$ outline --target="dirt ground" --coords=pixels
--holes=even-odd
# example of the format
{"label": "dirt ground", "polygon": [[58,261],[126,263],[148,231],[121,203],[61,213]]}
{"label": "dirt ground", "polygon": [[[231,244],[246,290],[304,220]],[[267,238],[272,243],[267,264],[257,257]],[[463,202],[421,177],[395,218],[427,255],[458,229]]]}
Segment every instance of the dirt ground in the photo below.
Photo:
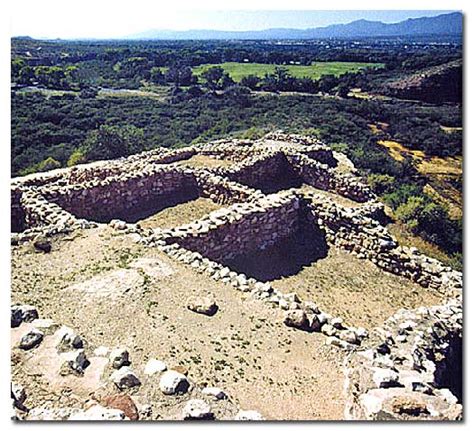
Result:
{"label": "dirt ground", "polygon": [[[257,300],[245,299],[239,291],[201,275],[170,259],[159,251],[136,244],[127,236],[115,234],[108,226],[78,233],[73,241],[69,238],[54,240],[52,253],[38,254],[27,245],[14,248],[12,254],[12,302],[28,303],[37,307],[42,317],[49,318],[75,329],[87,340],[86,354],[100,346],[125,347],[130,351],[132,367],[143,381],[136,394],[152,405],[154,413],[166,415],[165,406],[171,400],[158,391],[158,378],[144,376],[143,369],[150,357],[165,361],[169,367],[179,365],[186,366],[192,380],[222,387],[243,409],[257,409],[268,419],[341,419],[343,414],[343,375],[342,370],[343,352],[325,345],[325,337],[318,333],[307,333],[283,326],[283,312]],[[38,405],[49,399],[56,405],[74,405],[74,388],[54,392],[41,375],[25,375],[22,355],[14,348],[13,377],[24,385],[28,395],[27,405]],[[191,312],[185,306],[190,295],[212,295],[220,308],[215,316],[209,317]]]}
{"label": "dirt ground", "polygon": [[193,200],[163,209],[163,210],[144,219],[140,220],[140,225],[145,228],[170,228],[186,224],[203,217],[209,213],[222,207],[221,206],[206,198],[200,198]]}
{"label": "dirt ground", "polygon": [[195,155],[188,159],[175,162],[177,165],[196,168],[200,168],[227,167],[231,166],[235,163],[228,160],[222,159],[218,159],[213,157],[197,154],[199,155]]}
{"label": "dirt ground", "polygon": [[352,255],[335,249],[330,248],[327,256],[306,266],[295,275],[279,279],[272,282],[273,286],[285,292],[295,291],[303,299],[313,300],[324,310],[336,316],[342,317],[348,324],[370,328],[379,325],[391,315],[401,308],[413,308],[423,305],[427,306],[443,302],[443,295],[432,289],[427,289],[404,278],[383,271],[370,261],[359,259]]}

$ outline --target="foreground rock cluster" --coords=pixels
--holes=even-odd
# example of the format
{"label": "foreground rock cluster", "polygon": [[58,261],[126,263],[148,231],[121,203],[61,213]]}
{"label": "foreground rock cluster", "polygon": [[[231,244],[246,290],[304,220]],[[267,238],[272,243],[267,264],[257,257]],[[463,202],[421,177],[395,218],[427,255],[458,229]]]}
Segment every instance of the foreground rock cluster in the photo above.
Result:
{"label": "foreground rock cluster", "polygon": [[[30,406],[28,402],[28,387],[14,381],[11,385],[12,413],[11,417],[15,420],[39,421],[46,420],[94,421],[103,420],[109,421],[148,420],[159,418],[173,420],[263,420],[262,415],[256,411],[239,409],[222,388],[198,385],[186,376],[186,372],[178,367],[170,368],[163,362],[157,359],[151,359],[143,368],[143,372],[138,372],[140,364],[132,364],[130,352],[124,348],[109,349],[103,345],[90,352],[87,343],[69,327],[57,324],[51,320],[39,318],[37,310],[32,306],[16,304],[11,307],[13,349],[23,351],[21,360],[34,363],[36,357],[40,357],[42,362],[46,362],[56,371],[39,369],[35,370],[49,377],[52,387],[61,387],[61,383],[67,379],[75,379],[72,387],[81,385],[81,380],[87,380],[87,389],[95,391],[98,395],[89,397],[79,391],[76,396],[78,406],[70,407],[58,407],[47,404]],[[156,385],[164,397],[176,397],[168,411],[153,412],[151,406],[139,396],[140,388],[144,384]],[[91,375],[96,375],[97,381],[91,381]],[[142,383],[142,376],[147,376],[146,383]]]}

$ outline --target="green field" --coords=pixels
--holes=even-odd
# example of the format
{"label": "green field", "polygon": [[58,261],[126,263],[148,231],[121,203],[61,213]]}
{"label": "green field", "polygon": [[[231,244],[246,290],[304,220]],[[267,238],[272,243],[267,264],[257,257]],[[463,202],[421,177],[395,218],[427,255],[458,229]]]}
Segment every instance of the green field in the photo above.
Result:
{"label": "green field", "polygon": [[314,80],[318,79],[323,75],[331,75],[338,76],[347,72],[353,72],[370,67],[374,67],[379,68],[385,65],[381,63],[336,62],[314,62],[311,66],[295,65],[279,65],[255,63],[247,63],[227,62],[219,64],[206,64],[197,66],[193,68],[193,73],[199,77],[206,69],[215,66],[220,66],[230,75],[233,80],[239,82],[245,76],[253,75],[263,78],[265,74],[274,72],[276,67],[283,67],[288,70],[291,75],[297,78],[309,77]]}

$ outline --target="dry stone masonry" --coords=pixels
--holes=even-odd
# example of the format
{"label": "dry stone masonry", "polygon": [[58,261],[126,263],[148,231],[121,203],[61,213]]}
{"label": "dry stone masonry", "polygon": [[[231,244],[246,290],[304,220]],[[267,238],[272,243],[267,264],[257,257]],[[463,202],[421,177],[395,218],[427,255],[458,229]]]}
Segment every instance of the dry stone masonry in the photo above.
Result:
{"label": "dry stone masonry", "polygon": [[[327,344],[347,350],[346,377],[346,418],[351,419],[459,419],[462,415],[462,390],[459,376],[462,353],[462,274],[412,248],[402,247],[380,222],[386,217],[383,206],[356,172],[349,160],[313,138],[276,132],[257,140],[222,140],[177,150],[157,149],[117,160],[105,161],[13,179],[11,186],[11,217],[12,245],[31,240],[37,242],[51,236],[108,223],[121,234],[132,235],[142,244],[156,248],[189,267],[282,311],[282,325],[308,332],[320,332],[327,336]],[[311,230],[324,247],[333,247],[370,261],[385,271],[410,279],[425,288],[436,289],[446,296],[446,304],[437,307],[402,310],[387,320],[384,326],[371,331],[346,325],[339,317],[330,315],[312,301],[303,301],[294,293],[283,293],[273,287],[271,281],[259,280],[228,265],[231,260],[270,248],[290,238],[303,228]],[[166,208],[199,198],[207,198],[224,207],[190,223],[166,229],[142,229],[139,221]],[[128,351],[121,349],[112,351],[110,358],[113,371],[109,377],[120,391],[142,385],[140,378],[130,364]],[[217,417],[209,402],[228,398],[220,388],[207,388],[202,399],[190,398],[180,415],[181,419],[211,419]],[[147,365],[145,374],[163,373],[160,383],[161,392],[170,396],[193,387],[181,373],[168,369],[159,359]],[[123,412],[103,405],[86,410],[56,412],[37,410],[32,417],[47,418],[54,417],[127,419]],[[72,332],[64,329],[66,336],[65,369],[79,375],[87,368],[87,355]],[[33,353],[48,335],[43,328],[33,324],[19,341],[19,348]],[[208,298],[190,298],[188,309],[212,317],[218,310],[218,302]],[[27,306],[14,306],[12,310],[12,329],[39,319]],[[225,167],[190,168],[180,163],[200,155],[226,161]],[[234,411],[235,420],[256,420],[262,418],[257,411]],[[11,390],[15,407],[24,402],[24,393],[16,386]],[[343,205],[318,189],[354,202],[353,206]]]}

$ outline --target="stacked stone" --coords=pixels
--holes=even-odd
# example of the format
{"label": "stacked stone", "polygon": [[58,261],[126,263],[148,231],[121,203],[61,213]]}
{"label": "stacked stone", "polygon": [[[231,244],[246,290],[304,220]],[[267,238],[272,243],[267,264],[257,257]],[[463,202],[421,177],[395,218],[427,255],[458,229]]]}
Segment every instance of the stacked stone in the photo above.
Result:
{"label": "stacked stone", "polygon": [[238,183],[206,171],[200,171],[195,173],[200,195],[200,196],[208,198],[219,204],[228,205],[240,202],[264,198],[264,194],[259,191]]}
{"label": "stacked stone", "polygon": [[331,191],[358,202],[365,202],[371,199],[375,199],[375,195],[370,190],[368,186],[362,182],[362,179],[353,175],[340,173],[336,171],[328,166],[301,154],[288,154],[288,160],[295,170],[306,183],[314,187],[327,191]]}
{"label": "stacked stone", "polygon": [[436,260],[420,254],[415,248],[400,247],[397,242],[379,222],[362,215],[358,209],[344,207],[326,198],[310,193],[303,195],[310,199],[309,207],[318,224],[326,232],[326,240],[337,247],[353,253],[360,258],[369,259],[378,266],[385,270],[410,279],[425,287],[429,287],[453,294],[462,287],[462,274]]}
{"label": "stacked stone", "polygon": [[296,230],[298,222],[299,201],[294,193],[283,193],[275,195],[269,195],[253,203],[234,204],[230,207],[214,211],[207,216],[190,224],[167,230],[161,232],[168,243],[175,242],[190,250],[198,251],[212,259],[225,260],[247,252],[268,247],[280,239],[288,236]]}
{"label": "stacked stone", "polygon": [[413,310],[401,310],[387,320],[382,328],[375,328],[369,336],[370,343],[365,350],[348,359],[346,365],[346,419],[355,420],[393,420],[406,419],[441,420],[462,420],[462,406],[459,398],[462,394],[462,302],[456,299],[444,305],[427,308],[423,307]]}
{"label": "stacked stone", "polygon": [[159,198],[165,199],[171,195],[188,191],[192,195],[197,195],[197,183],[192,171],[176,168],[155,165],[143,170],[130,173],[125,173],[100,180],[94,180],[87,183],[75,184],[64,187],[51,187],[47,190],[43,189],[42,193],[50,202],[57,203],[70,212],[79,217],[90,218],[113,218],[114,214],[130,210]]}

